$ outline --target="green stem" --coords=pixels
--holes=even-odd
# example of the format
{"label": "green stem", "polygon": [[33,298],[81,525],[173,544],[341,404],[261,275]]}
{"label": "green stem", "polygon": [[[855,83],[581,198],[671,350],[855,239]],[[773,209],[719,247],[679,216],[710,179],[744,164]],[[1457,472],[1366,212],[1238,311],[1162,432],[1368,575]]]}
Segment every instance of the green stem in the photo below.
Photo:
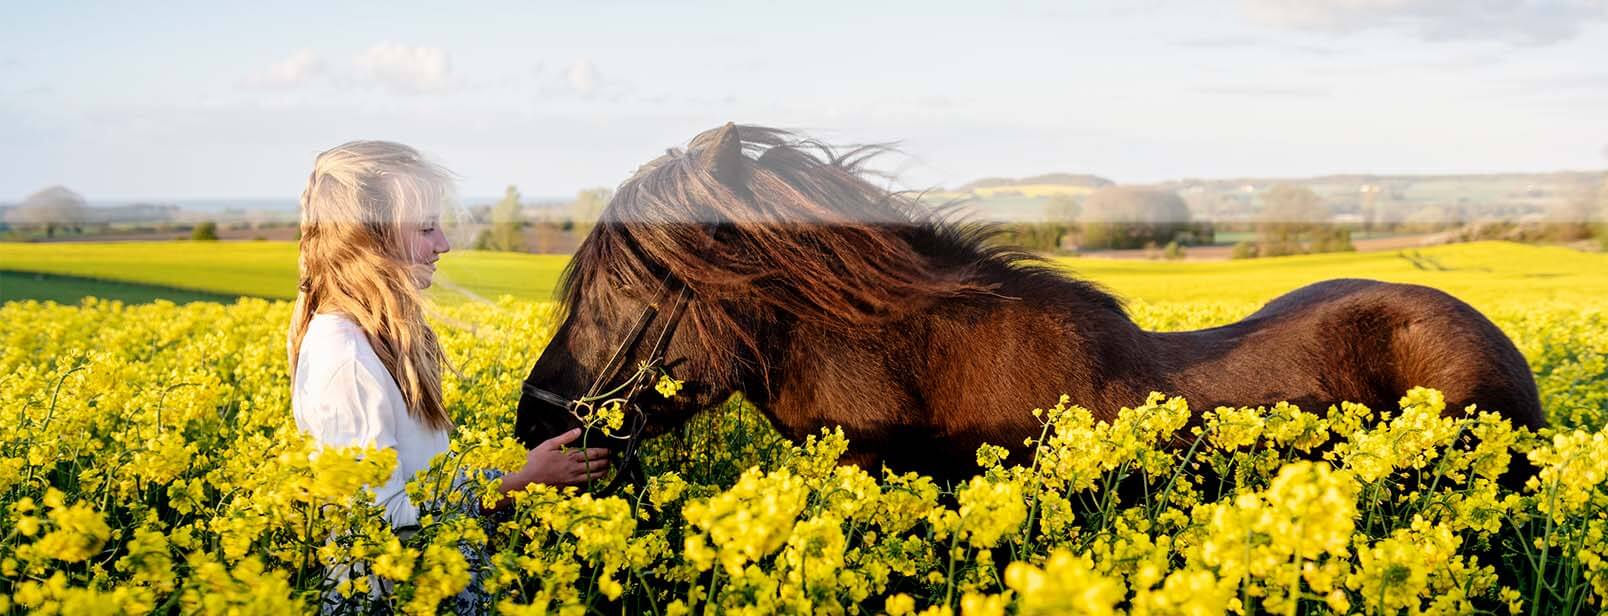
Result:
{"label": "green stem", "polygon": [[947,568],[946,581],[944,606],[952,606],[954,584],[954,571],[956,563],[955,552],[959,533],[952,530],[948,550],[948,564]]}
{"label": "green stem", "polygon": [[1530,611],[1533,615],[1537,613],[1542,588],[1545,584],[1545,573],[1549,555],[1554,515],[1556,504],[1556,495],[1558,482],[1554,481],[1548,486],[1548,510],[1542,540],[1542,544],[1539,549],[1540,557],[1536,575],[1536,580],[1532,590]]}

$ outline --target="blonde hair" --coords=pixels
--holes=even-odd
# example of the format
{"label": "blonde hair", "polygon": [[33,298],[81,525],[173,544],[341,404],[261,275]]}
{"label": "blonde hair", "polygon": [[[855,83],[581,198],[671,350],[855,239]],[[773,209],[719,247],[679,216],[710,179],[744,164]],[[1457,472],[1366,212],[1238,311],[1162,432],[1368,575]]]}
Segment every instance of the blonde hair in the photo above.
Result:
{"label": "blonde hair", "polygon": [[442,350],[434,332],[426,322],[424,296],[415,283],[418,264],[412,263],[412,242],[420,241],[419,233],[404,233],[406,225],[428,224],[432,211],[452,205],[452,177],[449,171],[428,161],[410,146],[385,141],[352,141],[319,154],[300,201],[299,288],[289,330],[289,364],[293,380],[302,340],[314,315],[322,311],[347,315],[361,327],[379,358],[397,384],[412,416],[440,431],[453,426],[443,404],[441,389]]}

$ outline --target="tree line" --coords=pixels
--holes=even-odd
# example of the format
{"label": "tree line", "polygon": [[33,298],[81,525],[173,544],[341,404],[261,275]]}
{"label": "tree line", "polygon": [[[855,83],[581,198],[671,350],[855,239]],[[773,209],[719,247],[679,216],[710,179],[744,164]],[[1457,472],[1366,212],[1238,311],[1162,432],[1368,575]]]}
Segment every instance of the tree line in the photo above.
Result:
{"label": "tree line", "polygon": [[[1194,218],[1190,205],[1174,191],[1147,187],[1107,185],[1082,195],[1060,194],[1048,199],[1044,222],[999,224],[997,240],[1040,252],[1073,252],[1151,248],[1156,256],[1181,257],[1189,246],[1213,245],[1221,232],[1254,232],[1253,236],[1233,245],[1231,256],[1245,258],[1353,250],[1352,230],[1381,230],[1387,226],[1369,218],[1360,223],[1338,224],[1322,197],[1304,185],[1278,184],[1256,194],[1260,209],[1254,220],[1229,223]],[[593,227],[613,195],[608,188],[581,189],[570,203],[536,208],[525,202],[517,187],[510,185],[497,203],[465,209],[448,209],[446,224],[468,228],[471,248],[484,250],[570,253]],[[1453,240],[1498,239],[1529,242],[1575,242],[1596,239],[1608,250],[1608,178],[1606,174],[1597,189],[1581,193],[1542,222],[1489,221],[1466,224],[1438,221],[1433,225],[1407,220],[1387,224],[1389,228],[1404,231],[1448,231]],[[85,228],[103,224],[79,194],[60,185],[34,192],[17,205],[4,208],[0,229],[9,239],[53,238],[62,233],[84,234]],[[193,226],[192,239],[217,239],[217,224],[203,221]]]}
{"label": "tree line", "polygon": [[1258,212],[1252,220],[1232,222],[1195,219],[1188,205],[1175,191],[1145,187],[1109,186],[1082,195],[1062,194],[1049,198],[1044,223],[1007,223],[1000,225],[999,241],[1042,252],[1073,252],[1151,248],[1157,257],[1180,257],[1189,246],[1213,245],[1221,232],[1251,232],[1251,237],[1235,243],[1230,254],[1234,259],[1354,250],[1352,231],[1450,231],[1449,239],[1500,239],[1534,242],[1572,242],[1595,238],[1608,250],[1608,174],[1597,190],[1575,196],[1543,222],[1508,221],[1473,223],[1413,220],[1381,224],[1370,218],[1359,222],[1338,222],[1323,198],[1308,187],[1295,184],[1277,184],[1257,193]]}

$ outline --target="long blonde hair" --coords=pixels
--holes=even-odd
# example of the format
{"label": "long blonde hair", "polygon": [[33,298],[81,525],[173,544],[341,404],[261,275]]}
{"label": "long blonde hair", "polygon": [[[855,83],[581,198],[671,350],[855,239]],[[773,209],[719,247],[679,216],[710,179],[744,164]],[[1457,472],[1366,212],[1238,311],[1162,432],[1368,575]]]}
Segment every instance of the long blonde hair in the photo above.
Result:
{"label": "long blonde hair", "polygon": [[352,141],[319,154],[300,201],[299,288],[289,330],[289,363],[293,380],[302,342],[313,316],[323,311],[347,315],[361,327],[379,358],[398,385],[411,416],[440,431],[453,426],[440,394],[443,352],[434,332],[426,322],[424,298],[415,280],[411,242],[421,241],[418,233],[405,233],[405,226],[425,224],[432,212],[452,206],[452,175],[404,144],[380,141]]}

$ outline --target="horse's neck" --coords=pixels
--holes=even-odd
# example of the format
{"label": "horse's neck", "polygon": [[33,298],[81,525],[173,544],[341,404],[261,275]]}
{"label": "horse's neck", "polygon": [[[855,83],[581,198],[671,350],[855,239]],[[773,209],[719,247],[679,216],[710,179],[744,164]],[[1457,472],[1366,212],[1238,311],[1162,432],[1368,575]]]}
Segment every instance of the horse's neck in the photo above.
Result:
{"label": "horse's neck", "polygon": [[[767,346],[775,353],[767,358],[768,379],[756,379],[749,388],[769,384],[761,398],[779,400],[784,413],[804,399],[809,407],[864,406],[873,399],[877,408],[929,406],[931,396],[978,396],[983,390],[1004,395],[1001,384],[1022,380],[1022,391],[1033,391],[1026,383],[1031,380],[1059,390],[1032,404],[1052,403],[1057,395],[1066,392],[1065,374],[1087,374],[1079,365],[1088,362],[1103,364],[1145,357],[1152,339],[1104,297],[1088,297],[1086,287],[1061,287],[1041,281],[1026,285],[1003,284],[997,293],[935,302],[882,326],[854,332],[834,331],[804,325],[796,326]],[[871,409],[865,421],[892,421],[887,412]],[[964,383],[993,379],[982,391]],[[1098,389],[1098,384],[1086,383],[1084,389]]]}
{"label": "horse's neck", "polygon": [[1001,289],[1001,293],[939,302],[883,326],[859,332],[828,331],[807,326],[795,327],[772,359],[771,387],[761,396],[751,396],[776,427],[791,438],[801,439],[827,426],[841,426],[850,440],[850,454],[877,454],[927,472],[948,472],[919,464],[966,461],[957,468],[967,471],[978,443],[1018,443],[1042,429],[1029,410],[1054,404],[1065,393],[1098,412],[1140,404],[1146,392],[1129,385],[1149,381],[1135,376],[1156,373],[1144,348],[1150,338],[1121,313],[1098,301],[1085,301],[1083,296],[1057,296],[1048,289]]}

